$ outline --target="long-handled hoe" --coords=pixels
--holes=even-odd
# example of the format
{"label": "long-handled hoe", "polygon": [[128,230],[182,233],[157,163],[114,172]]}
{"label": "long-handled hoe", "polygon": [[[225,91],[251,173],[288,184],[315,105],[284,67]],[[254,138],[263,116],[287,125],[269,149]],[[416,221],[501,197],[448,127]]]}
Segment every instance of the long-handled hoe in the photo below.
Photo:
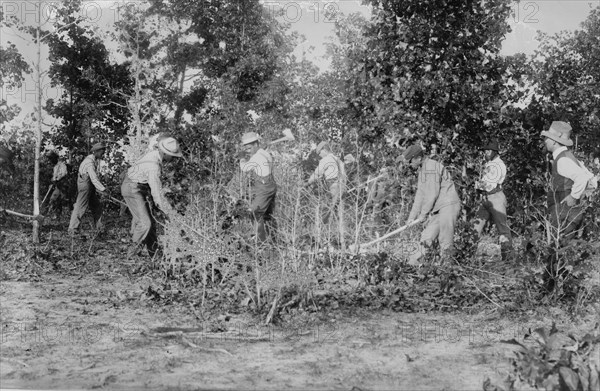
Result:
{"label": "long-handled hoe", "polygon": [[360,252],[366,248],[382,241],[390,237],[398,234],[402,232],[408,228],[421,222],[421,220],[417,219],[383,236],[366,243],[362,244],[354,245],[350,245],[349,248],[350,252],[356,254]]}

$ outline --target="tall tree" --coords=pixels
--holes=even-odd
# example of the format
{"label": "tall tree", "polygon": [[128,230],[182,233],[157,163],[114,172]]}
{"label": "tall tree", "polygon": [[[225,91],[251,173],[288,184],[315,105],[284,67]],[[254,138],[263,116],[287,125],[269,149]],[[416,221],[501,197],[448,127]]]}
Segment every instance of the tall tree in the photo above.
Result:
{"label": "tall tree", "polygon": [[533,59],[531,77],[537,88],[536,92],[540,97],[535,105],[529,107],[533,117],[538,118],[541,125],[548,125],[552,120],[561,119],[569,121],[574,129],[573,134],[577,141],[578,147],[588,153],[600,149],[600,134],[598,130],[600,126],[600,49],[598,42],[600,35],[600,7],[592,10],[587,18],[581,25],[581,29],[570,32],[564,31],[554,35],[540,34],[540,46]]}
{"label": "tall tree", "polygon": [[[18,50],[14,43],[8,41],[6,46],[0,46],[0,89],[7,90],[12,90],[21,87],[24,80],[24,74],[31,73],[31,68]],[[21,108],[16,104],[9,104],[3,95],[0,99],[0,127],[11,120],[19,114]],[[0,26],[3,28],[12,28],[18,22],[12,18],[6,18],[1,8],[0,10]]]}
{"label": "tall tree", "polygon": [[394,144],[403,144],[418,138],[429,144],[436,144],[446,157],[460,164],[491,130],[486,127],[486,120],[498,117],[502,105],[504,61],[498,54],[505,34],[510,31],[507,21],[510,11],[510,0],[469,1],[447,0],[412,0],[399,2],[388,0],[368,0],[373,7],[372,25],[368,30],[367,56],[363,67],[364,77],[356,87],[355,109],[363,122],[365,139],[376,143],[387,137]]}
{"label": "tall tree", "polygon": [[62,30],[61,34],[52,34],[47,36],[46,41],[49,47],[49,59],[51,63],[49,70],[52,86],[61,88],[62,94],[57,100],[49,99],[46,103],[46,110],[52,115],[61,119],[61,124],[57,126],[54,142],[87,149],[92,139],[106,138],[106,134],[116,137],[124,135],[129,123],[129,114],[126,100],[118,91],[127,89],[131,84],[127,68],[119,64],[110,64],[109,53],[102,39],[95,34],[94,30],[81,15],[82,0],[64,0],[56,9],[54,28]]}

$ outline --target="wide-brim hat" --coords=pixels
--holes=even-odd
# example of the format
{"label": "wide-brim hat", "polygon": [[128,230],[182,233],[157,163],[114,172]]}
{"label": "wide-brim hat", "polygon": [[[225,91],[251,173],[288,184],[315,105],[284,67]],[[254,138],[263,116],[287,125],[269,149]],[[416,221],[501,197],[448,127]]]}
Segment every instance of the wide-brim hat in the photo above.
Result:
{"label": "wide-brim hat", "polygon": [[499,145],[497,140],[490,140],[489,142],[483,145],[481,149],[484,150],[490,150],[494,151],[499,152]]}
{"label": "wide-brim hat", "polygon": [[97,151],[100,150],[104,150],[106,149],[106,145],[104,143],[100,142],[92,145],[91,150],[92,153]]}
{"label": "wide-brim hat", "polygon": [[183,155],[181,151],[180,146],[178,142],[175,138],[171,137],[166,137],[158,140],[158,150],[164,154],[176,157],[182,157]]}
{"label": "wide-brim hat", "polygon": [[327,141],[322,141],[317,145],[316,152],[318,154],[319,154],[323,148],[327,147],[327,149],[329,149],[329,145]]}
{"label": "wide-brim hat", "polygon": [[260,140],[260,136],[255,132],[247,132],[242,135],[242,142],[241,140],[242,145],[246,145],[254,142],[258,142]]}
{"label": "wide-brim hat", "polygon": [[409,161],[416,157],[421,156],[423,155],[424,151],[422,147],[418,144],[414,144],[409,147],[404,151],[403,156],[406,161]]}
{"label": "wide-brim hat", "polygon": [[541,132],[541,136],[549,138],[563,145],[568,146],[572,146],[573,142],[570,138],[572,128],[567,122],[559,121],[553,121],[549,129]]}

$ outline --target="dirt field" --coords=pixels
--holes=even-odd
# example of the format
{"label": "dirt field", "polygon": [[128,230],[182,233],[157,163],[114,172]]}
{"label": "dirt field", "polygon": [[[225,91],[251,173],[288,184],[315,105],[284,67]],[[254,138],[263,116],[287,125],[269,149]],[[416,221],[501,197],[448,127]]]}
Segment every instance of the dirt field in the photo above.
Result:
{"label": "dirt field", "polygon": [[246,389],[481,390],[483,381],[488,377],[500,384],[510,369],[508,360],[513,354],[510,346],[499,341],[513,338],[522,339],[529,328],[548,327],[556,319],[559,328],[573,330],[593,324],[594,315],[572,322],[562,311],[550,308],[516,319],[503,318],[495,311],[473,314],[410,314],[387,311],[349,311],[345,309],[321,315],[319,321],[301,322],[276,326],[264,326],[259,319],[223,314],[201,321],[196,313],[184,305],[155,302],[149,292],[150,278],[130,275],[126,264],[99,249],[88,263],[63,263],[58,271],[25,275],[17,269],[2,271],[0,313],[2,327],[0,360],[1,386],[5,388],[118,389]]}

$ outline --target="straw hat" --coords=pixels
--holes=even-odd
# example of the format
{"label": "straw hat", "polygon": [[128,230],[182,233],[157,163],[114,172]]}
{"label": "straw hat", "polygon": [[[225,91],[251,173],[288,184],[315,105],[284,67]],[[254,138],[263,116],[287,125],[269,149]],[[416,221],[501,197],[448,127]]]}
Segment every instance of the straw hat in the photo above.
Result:
{"label": "straw hat", "polygon": [[171,156],[178,157],[182,157],[182,155],[178,141],[172,137],[168,137],[161,139],[158,143],[158,150],[163,153]]}
{"label": "straw hat", "polygon": [[246,145],[251,143],[256,142],[260,140],[260,136],[257,133],[253,132],[246,132],[248,133],[244,133],[242,137],[242,145]]}
{"label": "straw hat", "polygon": [[549,129],[541,132],[541,136],[549,138],[563,145],[568,146],[572,146],[573,142],[570,138],[572,128],[567,122],[559,121],[553,121]]}

